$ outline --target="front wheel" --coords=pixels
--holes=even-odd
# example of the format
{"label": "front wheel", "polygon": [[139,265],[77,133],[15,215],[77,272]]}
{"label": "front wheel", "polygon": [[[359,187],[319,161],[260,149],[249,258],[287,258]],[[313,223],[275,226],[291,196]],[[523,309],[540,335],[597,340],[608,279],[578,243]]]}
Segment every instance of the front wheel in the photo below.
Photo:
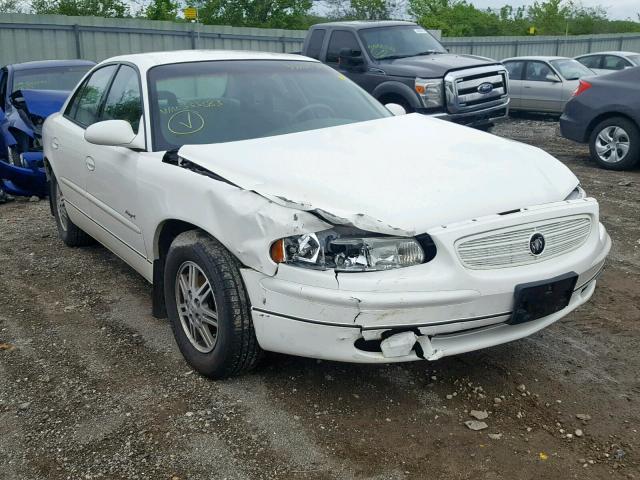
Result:
{"label": "front wheel", "polygon": [[638,163],[640,156],[640,132],[635,124],[626,118],[620,117],[612,117],[601,122],[595,127],[591,135],[589,143],[591,156],[594,161],[600,166],[606,169],[615,170],[624,170],[629,169]]}
{"label": "front wheel", "polygon": [[201,374],[216,379],[238,375],[251,369],[256,365],[261,355],[251,319],[250,302],[240,274],[239,263],[227,249],[217,241],[203,232],[193,230],[182,233],[174,240],[166,258],[165,273],[165,298],[168,315],[177,344],[186,361]]}

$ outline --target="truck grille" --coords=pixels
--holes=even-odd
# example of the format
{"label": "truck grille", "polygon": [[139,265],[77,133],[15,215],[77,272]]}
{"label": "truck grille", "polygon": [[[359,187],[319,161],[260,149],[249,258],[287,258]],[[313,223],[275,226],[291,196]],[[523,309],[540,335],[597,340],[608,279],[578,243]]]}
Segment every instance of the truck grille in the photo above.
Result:
{"label": "truck grille", "polygon": [[480,67],[451,72],[445,76],[446,99],[449,112],[455,114],[470,112],[508,103],[508,75],[505,67],[497,66]]}
{"label": "truck grille", "polygon": [[[456,242],[456,250],[460,259],[465,267],[472,269],[485,269],[504,268],[524,265],[541,262],[575,250],[585,243],[591,231],[592,219],[587,215],[579,215],[495,230],[462,238]],[[533,254],[530,247],[530,240],[535,233],[541,234],[545,241],[545,247],[541,254],[537,255]]]}

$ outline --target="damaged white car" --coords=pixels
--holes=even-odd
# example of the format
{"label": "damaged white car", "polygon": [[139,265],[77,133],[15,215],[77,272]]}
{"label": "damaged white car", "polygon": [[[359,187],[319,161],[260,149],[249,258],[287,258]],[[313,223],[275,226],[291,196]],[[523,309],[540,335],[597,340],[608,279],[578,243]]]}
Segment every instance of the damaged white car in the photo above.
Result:
{"label": "damaged white car", "polygon": [[179,347],[186,360],[203,375],[218,378],[241,373],[256,364],[262,350],[346,362],[397,362],[439,358],[520,339],[550,325],[590,299],[612,242],[599,221],[598,203],[583,192],[576,178],[563,164],[536,148],[417,114],[392,116],[399,106],[385,108],[339,72],[306,57],[251,52],[185,51],[122,56],[104,61],[87,74],[60,112],[48,118],[44,127],[44,146],[53,210],[61,238],[71,247],[98,240],[153,283],[153,315],[169,318]]}

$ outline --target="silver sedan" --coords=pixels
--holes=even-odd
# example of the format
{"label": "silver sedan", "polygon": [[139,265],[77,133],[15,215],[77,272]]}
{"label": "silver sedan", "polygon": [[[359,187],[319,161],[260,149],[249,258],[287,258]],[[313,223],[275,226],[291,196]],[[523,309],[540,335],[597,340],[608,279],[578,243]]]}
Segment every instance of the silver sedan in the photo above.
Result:
{"label": "silver sedan", "polygon": [[595,73],[574,59],[563,57],[530,56],[510,58],[502,61],[509,73],[509,87],[511,100],[510,109],[520,111],[540,112],[561,114],[565,106],[578,86],[580,78],[594,76]]}

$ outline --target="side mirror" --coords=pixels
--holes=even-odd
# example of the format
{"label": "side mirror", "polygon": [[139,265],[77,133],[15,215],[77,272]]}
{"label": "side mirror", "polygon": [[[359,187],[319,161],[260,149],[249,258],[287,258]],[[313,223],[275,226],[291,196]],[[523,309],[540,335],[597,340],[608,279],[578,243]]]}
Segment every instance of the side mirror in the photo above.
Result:
{"label": "side mirror", "polygon": [[385,107],[395,116],[405,115],[406,111],[404,107],[398,104],[394,103],[387,103],[389,104],[385,104]]}
{"label": "side mirror", "polygon": [[85,130],[84,137],[87,142],[98,145],[113,146],[117,146],[129,148],[144,148],[144,142],[143,138],[135,133],[130,123],[124,120],[105,120],[91,125]]}
{"label": "side mirror", "polygon": [[546,81],[554,83],[561,83],[561,81],[555,74],[551,73],[550,73],[545,77]]}
{"label": "side mirror", "polygon": [[338,62],[339,66],[347,70],[360,71],[364,71],[364,58],[362,54],[362,51],[348,48],[345,48],[340,51]]}

